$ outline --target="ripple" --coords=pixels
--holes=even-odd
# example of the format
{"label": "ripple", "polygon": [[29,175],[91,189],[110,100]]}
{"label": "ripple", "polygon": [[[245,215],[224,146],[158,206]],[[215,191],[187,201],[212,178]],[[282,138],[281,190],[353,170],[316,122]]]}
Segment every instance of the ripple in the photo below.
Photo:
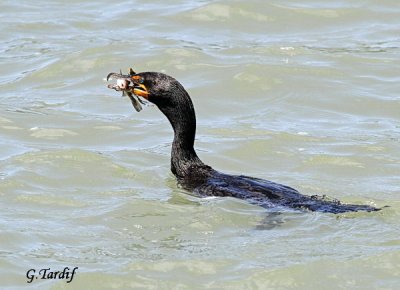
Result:
{"label": "ripple", "polygon": [[[0,238],[2,242],[0,265],[3,287],[25,287],[27,282],[20,278],[31,267],[64,265],[79,266],[79,276],[73,282],[75,288],[194,288],[301,288],[396,288],[394,275],[398,256],[399,201],[399,137],[398,68],[399,50],[398,21],[399,7],[392,1],[320,1],[292,1],[281,3],[214,1],[88,1],[72,0],[67,2],[23,1],[5,2],[1,9],[0,78]],[[169,168],[172,128],[154,105],[136,114],[129,102],[106,89],[103,79],[109,71],[130,68],[142,71],[164,71],[180,80],[193,98],[198,118],[196,147],[202,159],[219,170],[237,174],[248,174],[291,185],[307,193],[325,194],[346,201],[392,206],[374,214],[330,215],[292,212],[279,209],[272,212],[229,198],[199,199],[178,188]],[[65,281],[36,282],[36,288],[64,288]]]}

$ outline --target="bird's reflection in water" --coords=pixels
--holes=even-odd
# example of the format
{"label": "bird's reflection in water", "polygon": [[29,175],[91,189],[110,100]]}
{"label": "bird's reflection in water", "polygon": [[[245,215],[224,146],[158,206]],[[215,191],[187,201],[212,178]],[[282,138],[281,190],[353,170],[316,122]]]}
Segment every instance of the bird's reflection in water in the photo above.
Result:
{"label": "bird's reflection in water", "polygon": [[255,229],[258,230],[271,230],[282,226],[285,222],[284,215],[283,217],[282,212],[273,211],[275,212],[272,212],[266,213],[265,217],[256,225]]}

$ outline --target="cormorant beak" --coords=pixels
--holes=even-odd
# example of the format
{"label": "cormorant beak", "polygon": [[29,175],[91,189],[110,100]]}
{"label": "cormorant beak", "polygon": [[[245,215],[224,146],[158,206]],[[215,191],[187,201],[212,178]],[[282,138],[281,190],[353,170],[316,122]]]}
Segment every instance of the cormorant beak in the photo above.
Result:
{"label": "cormorant beak", "polygon": [[143,79],[141,76],[135,75],[131,77],[131,79],[133,83],[133,88],[132,92],[136,95],[144,98],[147,100],[148,100],[149,94],[147,87],[143,84]]}
{"label": "cormorant beak", "polygon": [[114,90],[128,93],[132,93],[137,96],[143,97],[147,100],[149,96],[149,94],[148,90],[144,84],[143,83],[143,78],[140,76],[132,73],[129,75],[124,75],[121,73],[109,73],[107,76],[106,80],[108,81],[113,79],[117,81],[117,83],[115,84],[109,84],[107,87]]}
{"label": "cormorant beak", "polygon": [[112,80],[116,80],[116,84],[108,84],[107,87],[111,89],[113,89],[117,91],[126,91],[130,89],[131,80],[129,75],[123,75],[122,72],[120,73],[109,73],[107,76],[106,80],[108,81]]}

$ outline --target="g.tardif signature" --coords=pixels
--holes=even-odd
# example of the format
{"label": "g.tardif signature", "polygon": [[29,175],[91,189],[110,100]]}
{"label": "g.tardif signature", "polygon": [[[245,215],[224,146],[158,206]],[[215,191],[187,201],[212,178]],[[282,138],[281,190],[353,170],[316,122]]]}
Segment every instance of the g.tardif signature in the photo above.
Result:
{"label": "g.tardif signature", "polygon": [[66,267],[61,271],[54,271],[49,268],[45,268],[37,270],[35,269],[31,269],[27,271],[26,275],[27,279],[27,283],[31,283],[35,279],[53,279],[66,280],[66,283],[70,283],[73,279],[75,274],[78,267],[74,267],[73,269],[68,268],[70,267]]}

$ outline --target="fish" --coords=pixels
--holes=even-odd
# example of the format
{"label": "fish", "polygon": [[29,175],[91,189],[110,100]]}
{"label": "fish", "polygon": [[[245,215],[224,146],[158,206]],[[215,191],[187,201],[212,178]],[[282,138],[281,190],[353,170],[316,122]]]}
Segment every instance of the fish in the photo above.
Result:
{"label": "fish", "polygon": [[117,91],[121,91],[122,93],[122,97],[128,96],[133,106],[138,113],[142,110],[142,105],[147,105],[145,104],[147,103],[142,100],[138,96],[133,93],[132,94],[133,88],[133,84],[130,78],[136,74],[131,67],[128,75],[124,75],[120,69],[120,73],[116,73],[112,72],[108,74],[106,79],[107,81],[114,80],[117,82],[114,84],[109,84],[106,86],[110,89],[113,89]]}

